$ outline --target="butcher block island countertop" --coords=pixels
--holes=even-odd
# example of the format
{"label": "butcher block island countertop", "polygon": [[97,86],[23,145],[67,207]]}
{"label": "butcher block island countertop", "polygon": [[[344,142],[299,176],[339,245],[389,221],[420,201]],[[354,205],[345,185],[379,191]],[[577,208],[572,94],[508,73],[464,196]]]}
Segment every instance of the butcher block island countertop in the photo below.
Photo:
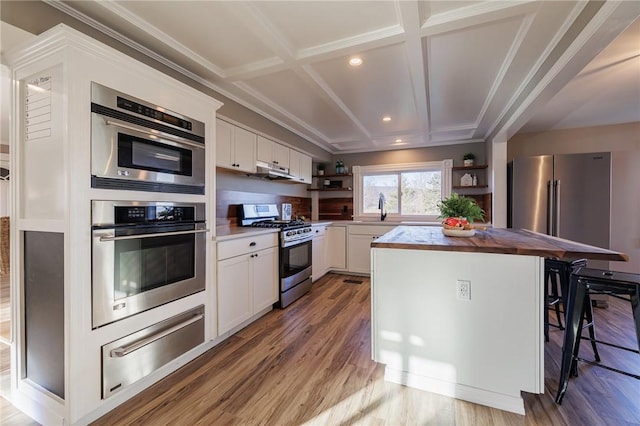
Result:
{"label": "butcher block island countertop", "polygon": [[579,258],[585,258],[595,260],[618,261],[628,261],[628,255],[613,251],[521,229],[490,228],[486,230],[477,230],[473,237],[451,237],[443,235],[441,227],[429,226],[399,226],[372,242],[371,246],[375,248],[386,248],[424,250],[455,251],[464,252],[510,254],[574,259]]}
{"label": "butcher block island countertop", "polygon": [[398,226],[371,243],[372,341],[372,358],[385,366],[385,380],[520,414],[525,414],[522,392],[544,394],[544,310],[546,306],[544,286],[544,261],[546,257],[595,259],[600,260],[628,260],[624,254],[523,230],[503,229],[477,230],[473,237],[447,237],[438,226]]}

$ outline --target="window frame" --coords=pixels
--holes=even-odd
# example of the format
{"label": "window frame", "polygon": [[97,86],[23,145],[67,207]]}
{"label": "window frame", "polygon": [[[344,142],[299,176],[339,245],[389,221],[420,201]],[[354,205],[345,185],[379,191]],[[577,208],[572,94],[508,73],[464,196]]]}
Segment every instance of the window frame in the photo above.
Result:
{"label": "window frame", "polygon": [[[431,171],[441,171],[441,195],[442,199],[449,197],[451,193],[451,179],[453,163],[452,158],[439,161],[424,162],[361,166],[353,166],[352,169],[354,189],[353,190],[354,220],[360,220],[371,221],[380,219],[380,213],[364,213],[363,186],[363,180],[364,176],[389,173],[390,174],[400,174],[404,172]],[[393,213],[388,213],[386,220],[393,221],[438,222],[437,215],[405,215]]]}

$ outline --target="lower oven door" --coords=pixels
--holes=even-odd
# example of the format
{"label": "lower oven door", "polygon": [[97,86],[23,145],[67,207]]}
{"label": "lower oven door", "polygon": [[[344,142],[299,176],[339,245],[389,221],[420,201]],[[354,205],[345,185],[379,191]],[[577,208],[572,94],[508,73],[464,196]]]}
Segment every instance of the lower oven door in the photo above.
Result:
{"label": "lower oven door", "polygon": [[205,257],[206,231],[204,222],[187,225],[145,228],[142,234],[139,230],[125,228],[97,229],[93,231],[92,256],[92,267],[93,327],[96,328],[121,319],[181,298],[205,289]]}
{"label": "lower oven door", "polygon": [[204,342],[204,307],[200,306],[192,310],[166,320],[108,344],[102,347],[102,395],[103,399],[144,377],[193,348]]}
{"label": "lower oven door", "polygon": [[312,260],[312,239],[301,240],[284,244],[280,251],[280,291],[284,292],[295,286],[306,279],[311,276]]}

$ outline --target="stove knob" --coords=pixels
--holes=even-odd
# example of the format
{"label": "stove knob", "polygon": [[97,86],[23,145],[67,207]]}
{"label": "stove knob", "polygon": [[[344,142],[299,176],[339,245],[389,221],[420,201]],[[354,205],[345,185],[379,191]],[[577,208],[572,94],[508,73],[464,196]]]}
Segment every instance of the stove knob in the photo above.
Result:
{"label": "stove knob", "polygon": [[302,232],[302,230],[297,230],[297,234],[301,234]]}

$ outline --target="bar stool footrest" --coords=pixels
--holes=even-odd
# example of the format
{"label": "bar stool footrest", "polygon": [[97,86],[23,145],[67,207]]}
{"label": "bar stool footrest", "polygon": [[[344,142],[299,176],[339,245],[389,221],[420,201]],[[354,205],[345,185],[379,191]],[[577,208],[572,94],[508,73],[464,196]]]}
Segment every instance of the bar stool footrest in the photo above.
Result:
{"label": "bar stool footrest", "polygon": [[595,361],[584,359],[579,357],[575,360],[579,361],[592,365],[612,371],[621,374],[640,380],[640,375],[638,375],[625,371],[612,367],[600,363]]}

